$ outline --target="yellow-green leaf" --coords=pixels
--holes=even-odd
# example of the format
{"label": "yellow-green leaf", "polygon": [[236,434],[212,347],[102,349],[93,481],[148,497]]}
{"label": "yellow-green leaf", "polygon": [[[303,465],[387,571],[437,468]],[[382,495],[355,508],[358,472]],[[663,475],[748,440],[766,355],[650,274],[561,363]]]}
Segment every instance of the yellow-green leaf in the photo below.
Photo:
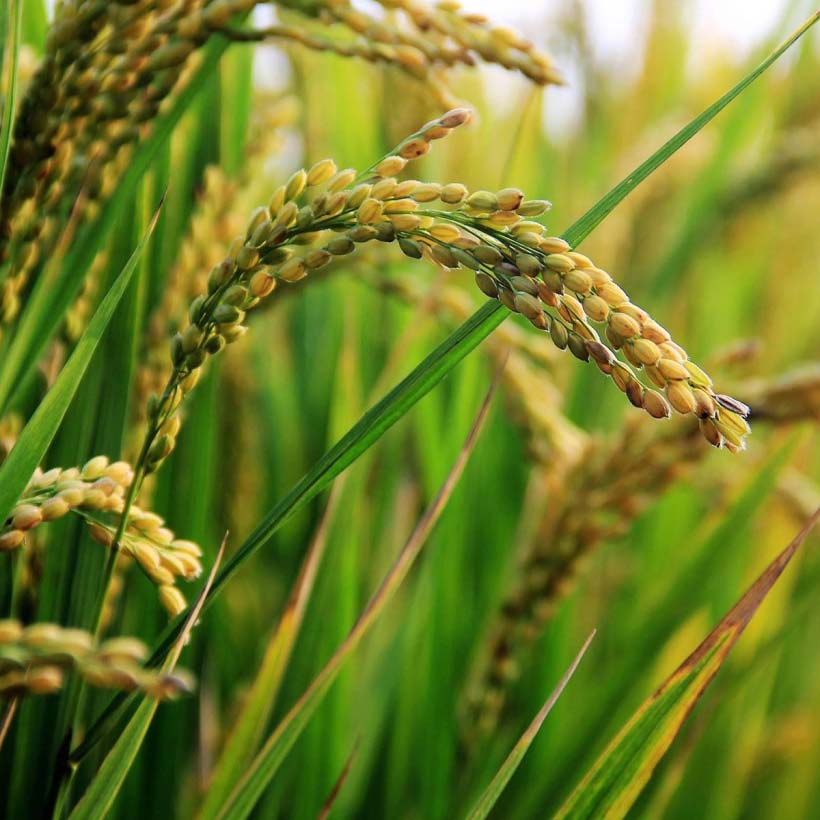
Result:
{"label": "yellow-green leaf", "polygon": [[588,818],[604,818],[616,820],[625,816],[650,778],[655,768],[671,745],[686,718],[726,659],[730,651],[773,586],[820,517],[820,507],[783,552],[782,551],[698,647],[636,712],[586,775],[557,814],[557,820],[584,820]]}

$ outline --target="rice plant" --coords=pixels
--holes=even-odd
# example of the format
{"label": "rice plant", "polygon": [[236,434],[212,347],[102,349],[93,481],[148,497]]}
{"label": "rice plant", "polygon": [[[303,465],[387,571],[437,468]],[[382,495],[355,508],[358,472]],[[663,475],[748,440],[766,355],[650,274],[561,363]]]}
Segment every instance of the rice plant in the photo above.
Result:
{"label": "rice plant", "polygon": [[[800,23],[791,4],[757,56],[715,54],[691,36],[681,3],[652,2],[631,74],[602,63],[581,4],[568,2],[543,43],[447,0],[115,0],[9,0],[3,10],[0,157],[0,814],[12,818],[183,817],[564,818],[813,818],[820,805],[818,562],[810,541],[820,510],[817,242],[818,12]],[[581,83],[581,114],[555,130],[552,106],[564,83]]]}

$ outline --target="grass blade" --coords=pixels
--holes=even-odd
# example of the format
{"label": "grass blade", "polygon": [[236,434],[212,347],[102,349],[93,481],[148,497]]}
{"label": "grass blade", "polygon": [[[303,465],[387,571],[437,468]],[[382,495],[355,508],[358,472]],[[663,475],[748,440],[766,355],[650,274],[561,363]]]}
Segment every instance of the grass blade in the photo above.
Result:
{"label": "grass blade", "polygon": [[569,667],[531,723],[512,749],[499,770],[485,789],[472,809],[467,816],[467,820],[483,820],[487,817],[519,765],[536,736],[547,716],[574,674],[596,633],[593,629]]}
{"label": "grass blade", "polygon": [[326,545],[330,522],[334,517],[341,495],[343,478],[332,490],[324,513],[307,552],[282,615],[266,650],[263,661],[243,708],[226,742],[210,782],[202,810],[204,814],[215,813],[243,775],[246,766],[258,747],[274,706],[292,650],[300,629]]}
{"label": "grass blade", "polygon": [[327,820],[338,798],[350,772],[353,763],[357,754],[359,745],[357,740],[355,744],[330,792],[317,816],[317,820]]}
{"label": "grass blade", "polygon": [[0,128],[0,192],[3,192],[7,164],[10,150],[16,103],[19,49],[21,37],[22,23],[22,16],[19,0],[10,0],[7,6],[6,31],[6,38],[3,54],[3,72],[2,95],[3,102],[2,121]]}
{"label": "grass blade", "polygon": [[505,312],[497,312],[497,304],[487,304],[444,342],[395,388],[369,411],[360,420],[309,472],[267,516],[226,563],[215,582],[212,594],[216,593],[251,555],[257,551],[294,512],[322,491],[338,475],[379,439],[383,433],[408,412],[410,408],[433,388],[460,361],[505,318]]}
{"label": "grass blade", "polygon": [[[158,700],[146,696],[106,757],[88,788],[69,816],[71,820],[95,820],[107,816],[137,755],[159,704]],[[173,671],[190,634],[198,618],[223,556],[227,539],[226,533],[205,584],[189,610],[182,629],[165,665],[168,672]]]}
{"label": "grass blade", "polygon": [[462,474],[476,442],[488,410],[497,382],[496,378],[479,410],[471,430],[450,472],[433,500],[418,523],[389,572],[366,606],[353,628],[326,665],[269,738],[241,780],[216,814],[202,812],[201,819],[217,817],[221,820],[240,820],[250,814],[289,751],[324,698],[345,662],[375,622],[407,575],[449,500]]}
{"label": "grass blade", "polygon": [[811,16],[777,48],[732,88],[679,131],[637,169],[626,177],[597,203],[592,209],[577,220],[563,235],[570,244],[575,245],[588,235],[620,201],[686,143],[775,62],[802,36],[820,19],[820,10]]}
{"label": "grass blade", "polygon": [[95,351],[131,280],[141,253],[157,222],[162,205],[161,202],[145,235],[99,306],[73,352],[52,387],[39,405],[22,432],[18,441],[0,468],[0,522],[5,520],[25,487],[35,469],[40,463],[55,435]]}
{"label": "grass blade", "polygon": [[721,667],[732,648],[771,589],[820,517],[819,507],[786,549],[781,552],[699,646],[637,711],[573,792],[556,817],[561,819],[602,818],[616,820],[625,816],[650,778],[654,769],[669,748],[686,718]]}

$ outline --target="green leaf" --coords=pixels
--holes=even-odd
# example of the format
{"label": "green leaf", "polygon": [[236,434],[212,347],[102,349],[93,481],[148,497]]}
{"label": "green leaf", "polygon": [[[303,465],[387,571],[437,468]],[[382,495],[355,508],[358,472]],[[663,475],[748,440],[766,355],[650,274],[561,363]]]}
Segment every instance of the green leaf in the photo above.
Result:
{"label": "green leaf", "polygon": [[467,816],[467,820],[483,820],[487,817],[521,762],[541,727],[545,719],[560,696],[579,665],[596,633],[593,629],[569,667],[533,720],[517,742],[494,777],[482,793],[474,806]]}
{"label": "green leaf", "polygon": [[476,416],[474,423],[454,464],[436,496],[419,521],[390,570],[370,600],[356,623],[329,661],[277,727],[228,797],[212,809],[202,811],[198,816],[202,819],[241,820],[250,814],[289,751],[323,700],[344,664],[376,621],[407,575],[449,500],[464,470],[478,437],[497,383],[496,379],[487,394]]}
{"label": "green leaf", "polygon": [[[69,816],[70,820],[98,820],[108,814],[137,755],[159,704],[159,700],[144,696],[141,703],[99,768],[86,791]],[[191,632],[196,623],[223,556],[227,534],[222,543],[206,582],[196,599],[189,609],[183,626],[165,665],[166,671],[170,673],[175,667]]]}
{"label": "green leaf", "polygon": [[5,21],[6,25],[3,58],[2,98],[3,102],[2,119],[0,126],[0,192],[3,191],[8,160],[11,146],[16,100],[19,53],[22,25],[22,16],[19,0],[10,0],[7,6]]}
{"label": "green leaf", "polygon": [[737,84],[678,132],[633,172],[626,177],[591,209],[574,223],[562,236],[572,245],[576,245],[592,231],[617,204],[687,142],[775,62],[804,34],[815,24],[820,16],[820,11],[812,15],[788,38]]}
{"label": "green leaf", "polygon": [[[206,606],[247,559],[266,543],[278,528],[315,496],[374,443],[438,383],[508,316],[508,312],[498,301],[485,304],[417,366],[403,381],[361,418],[354,427],[315,464],[286,497],[280,501],[226,563],[215,582]],[[688,125],[600,200],[562,235],[575,247],[636,187],[701,129],[744,88],[767,68],[817,20],[819,12],[813,16],[788,40],[735,87]],[[112,716],[123,705],[124,699],[117,695],[91,726],[83,743],[72,752],[72,759],[79,759],[89,751],[102,735]],[[176,637],[179,621],[169,627],[152,656],[152,662],[159,663]]]}
{"label": "green leaf", "polygon": [[7,458],[0,467],[0,521],[5,521],[35,470],[40,463],[56,433],[96,349],[121,299],[126,291],[142,251],[158,219],[162,204],[161,202],[145,235],[99,306],[73,352],[51,388],[33,414]]}
{"label": "green leaf", "polygon": [[655,768],[669,748],[686,718],[723,664],[732,648],[771,589],[820,517],[819,507],[787,548],[781,552],[699,646],[637,711],[573,792],[556,816],[557,820],[582,820],[586,818],[604,818],[616,820],[625,816],[650,778]]}
{"label": "green leaf", "polygon": [[274,706],[311,594],[326,545],[330,523],[337,511],[344,480],[343,476],[333,487],[324,513],[303,561],[289,598],[265,652],[263,660],[244,705],[227,739],[210,781],[202,810],[204,816],[213,816],[241,778],[249,761],[258,747]]}

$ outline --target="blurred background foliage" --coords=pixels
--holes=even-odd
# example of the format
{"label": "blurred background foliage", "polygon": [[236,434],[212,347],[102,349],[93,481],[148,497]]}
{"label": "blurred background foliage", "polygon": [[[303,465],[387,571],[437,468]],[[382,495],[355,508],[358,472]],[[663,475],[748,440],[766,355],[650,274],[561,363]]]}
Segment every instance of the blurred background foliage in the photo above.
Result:
{"label": "blurred background foliage", "polygon": [[[741,398],[771,395],[772,380],[784,380],[781,395],[762,408],[746,453],[713,452],[676,418],[659,426],[629,407],[597,370],[558,353],[514,316],[338,480],[325,554],[270,726],[294,703],[348,631],[455,459],[499,357],[513,351],[482,437],[419,565],[339,678],[256,809],[256,817],[315,818],[354,747],[358,749],[332,811],[338,817],[443,818],[454,816],[496,768],[594,626],[598,638],[501,799],[494,816],[514,819],[549,816],[629,716],[733,603],[819,502],[820,308],[816,260],[820,252],[820,56],[816,37],[808,37],[615,210],[581,246]],[[133,453],[132,410],[140,401],[133,349],[145,357],[150,321],[186,242],[218,256],[249,215],[293,169],[331,155],[343,166],[364,167],[443,108],[426,86],[393,68],[285,46],[234,45],[196,98],[110,235],[104,269],[87,300],[93,305],[128,257],[165,185],[169,200],[137,274],[48,454],[47,464],[77,464],[98,453]],[[236,544],[355,420],[482,302],[465,271],[444,273],[377,248],[275,295],[240,344],[229,347],[190,400],[177,449],[152,484],[153,506],[176,532],[201,544],[210,565],[225,529]],[[636,164],[746,72],[749,60],[691,39],[680,3],[655,0],[635,38],[638,70],[622,71],[592,51],[581,5],[569,2],[547,33],[551,54],[581,67],[579,115],[559,132],[545,126],[560,88],[540,88],[498,69],[449,71],[448,87],[478,115],[419,162],[415,177],[490,189],[514,185],[554,203],[546,223],[558,234]],[[820,807],[819,557],[814,542],[790,569],[688,721],[629,816],[652,818],[810,818]],[[191,816],[256,671],[328,499],[323,497],[293,518],[233,581],[196,629],[183,661],[200,680],[195,696],[161,706],[112,813],[119,818]],[[40,778],[55,756],[48,729],[59,709],[56,699],[25,701],[0,754],[0,788],[8,817],[37,816]],[[54,552],[63,551],[91,584],[102,572],[98,551],[76,525],[59,523],[29,565],[39,582],[29,610],[40,619],[77,622]],[[560,577],[502,671],[488,684],[479,672],[491,641],[510,614],[511,593],[541,568],[530,559],[567,545]],[[153,641],[166,622],[149,581],[128,571],[112,615],[118,631]],[[40,3],[26,0],[22,71],[42,46]],[[222,211],[229,226],[224,239],[206,214]],[[771,422],[791,400],[799,421]],[[202,233],[190,240],[191,216],[205,213]],[[495,686],[487,726],[475,719]],[[210,164],[221,167],[219,182],[206,184]],[[788,9],[769,43],[787,31]]]}

